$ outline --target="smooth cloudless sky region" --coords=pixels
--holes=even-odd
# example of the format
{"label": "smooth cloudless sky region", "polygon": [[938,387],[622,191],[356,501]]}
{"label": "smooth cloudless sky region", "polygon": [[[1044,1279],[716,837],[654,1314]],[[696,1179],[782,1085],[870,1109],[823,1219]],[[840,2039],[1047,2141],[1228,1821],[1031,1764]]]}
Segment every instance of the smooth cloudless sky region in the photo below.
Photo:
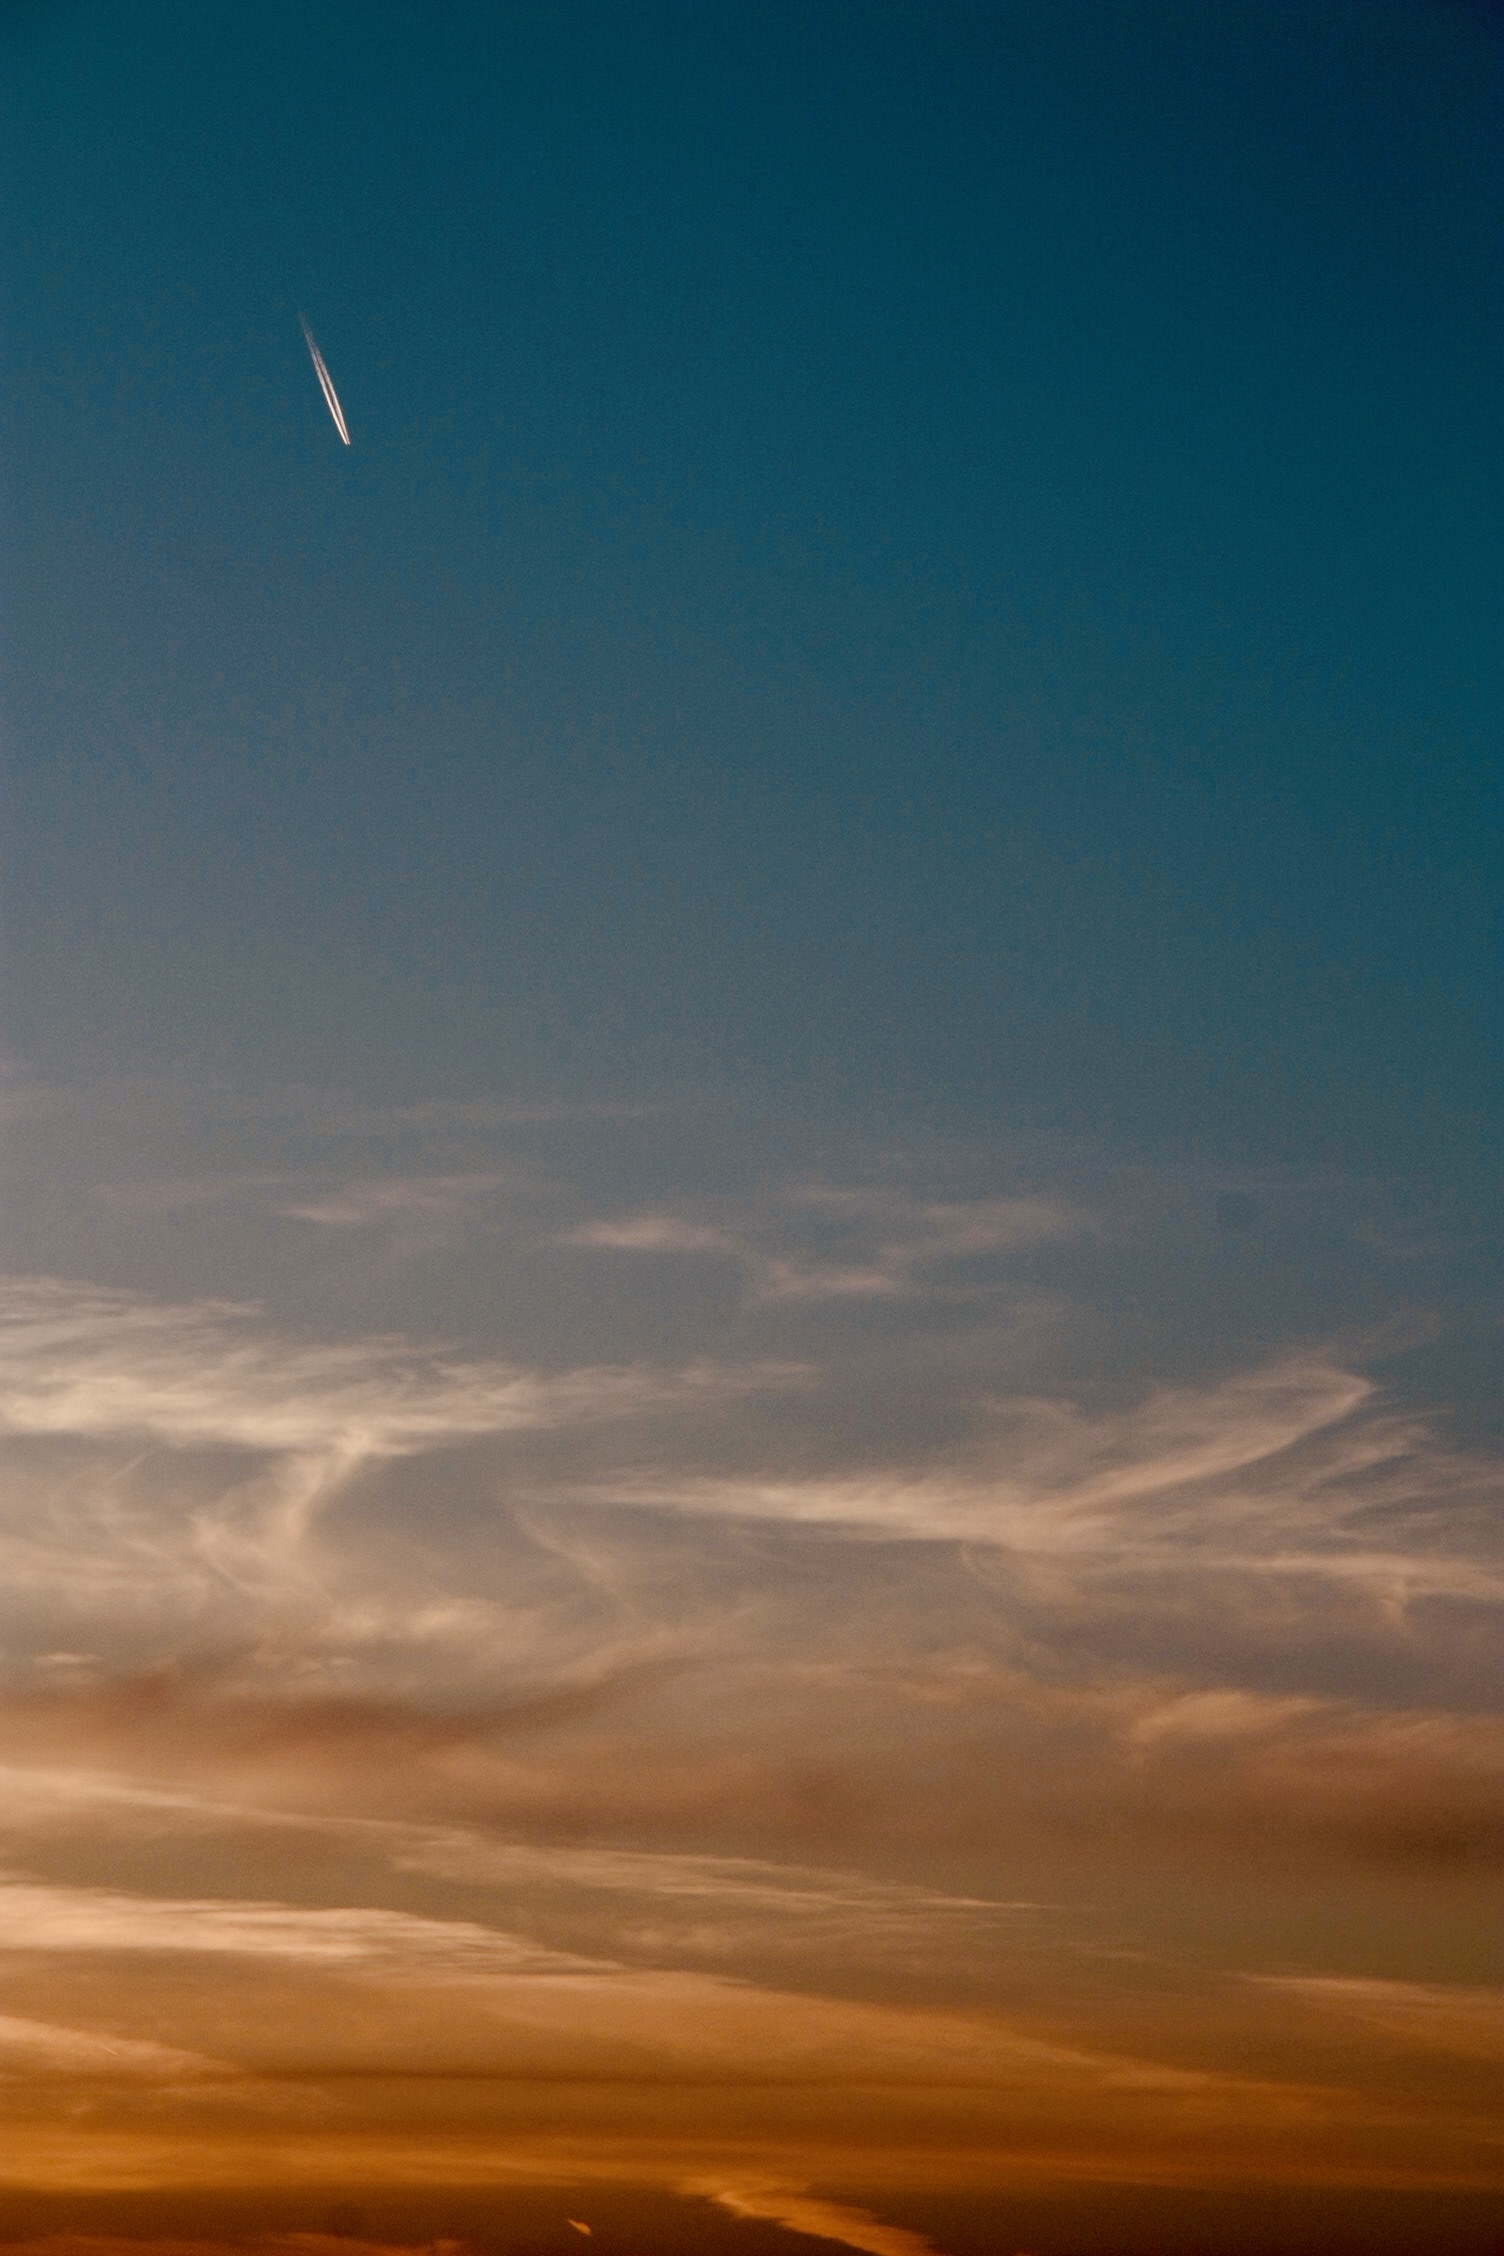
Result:
{"label": "smooth cloudless sky region", "polygon": [[[1500,2248],[1501,1534],[1501,739],[1504,735],[1504,18],[1483,0],[132,0],[13,0],[0,19],[3,764],[0,789],[0,2075],[0,2248],[395,2246],[622,2249],[1123,2256],[1143,2248],[1473,2256]],[[325,355],[353,443],[325,409],[299,320]]]}

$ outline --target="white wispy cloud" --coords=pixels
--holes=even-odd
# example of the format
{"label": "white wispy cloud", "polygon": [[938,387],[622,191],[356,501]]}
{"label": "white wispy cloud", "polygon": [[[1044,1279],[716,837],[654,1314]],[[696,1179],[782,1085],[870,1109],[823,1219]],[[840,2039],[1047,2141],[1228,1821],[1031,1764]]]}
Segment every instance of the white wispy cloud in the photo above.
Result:
{"label": "white wispy cloud", "polygon": [[[1276,1587],[1282,1624],[1342,1589],[1373,1618],[1399,1623],[1427,1602],[1497,1607],[1504,1594],[1497,1465],[1444,1450],[1419,1419],[1390,1412],[1370,1379],[1310,1350],[1198,1384],[972,1398],[928,1447],[865,1463],[860,1430],[822,1439],[819,1470],[805,1470],[767,1410],[811,1391],[808,1369],[771,1362],[537,1370],[379,1337],[334,1342],[283,1335],[251,1308],[215,1301],[169,1303],[41,1278],[0,1282],[0,1436],[9,1436],[0,1529],[8,1614],[30,1617],[26,1649],[78,1655],[97,1650],[86,1607],[165,1626],[163,1607],[204,1623],[215,1588],[252,1605],[300,1606],[326,1649],[480,1655],[505,1649],[538,1660],[570,1607],[605,1649],[647,1653],[735,1614],[742,1600],[729,1582],[719,1596],[682,1546],[674,1576],[630,1543],[623,1519],[754,1525],[952,1546],[975,1580],[1039,1614],[1189,1606],[1263,1638]],[[511,1539],[528,1551],[527,1588],[487,1534],[483,1559],[468,1504],[426,1522],[420,1551],[390,1513],[380,1535],[327,1514],[375,1468],[477,1442],[532,1435],[570,1443],[507,1472]]]}
{"label": "white wispy cloud", "polygon": [[944,1200],[919,1198],[894,1189],[797,1184],[758,1203],[731,1200],[722,1212],[650,1208],[586,1222],[564,1233],[565,1243],[628,1254],[717,1256],[740,1266],[753,1300],[769,1303],[809,1303],[906,1298],[943,1288],[947,1267],[975,1257],[1005,1255],[1074,1236],[1091,1226],[1088,1217],[1065,1202],[1039,1197]]}
{"label": "white wispy cloud", "polygon": [[[600,1423],[652,1410],[683,1409],[792,1379],[774,1367],[592,1368],[548,1374],[493,1360],[462,1359],[386,1337],[330,1344],[287,1339],[266,1328],[253,1308],[215,1300],[163,1305],[120,1292],[44,1279],[0,1280],[0,1435],[133,1444],[172,1451],[225,1449],[268,1462],[265,1475],[237,1484],[228,1500],[200,1497],[188,1510],[187,1534],[194,1559],[236,1580],[289,1572],[314,1517],[365,1464],[449,1447],[469,1439]],[[76,1546],[91,1515],[96,1540],[143,1563],[160,1539],[148,1526],[123,1526],[118,1501],[94,1488],[90,1510],[70,1514],[64,1502],[41,1516],[21,1512],[6,1531],[19,1574],[44,1576],[59,1541]]]}
{"label": "white wispy cloud", "polygon": [[996,1401],[985,1447],[929,1469],[823,1474],[808,1479],[643,1476],[611,1481],[609,1494],[669,1508],[763,1519],[842,1524],[925,1540],[992,1541],[1018,1547],[1080,1552],[1124,1531],[1123,1513],[1133,1510],[1131,1541],[1162,1537],[1162,1523],[1138,1508],[1155,1503],[1178,1515],[1192,1489],[1259,1466],[1344,1422],[1370,1396],[1369,1382],[1315,1360],[1279,1364],[1205,1389],[1156,1390],[1138,1404],[1094,1413],[1069,1400],[1023,1397]]}
{"label": "white wispy cloud", "polygon": [[565,1242],[615,1251],[669,1254],[714,1253],[738,1257],[741,1249],[733,1233],[712,1224],[697,1223],[668,1213],[644,1212],[583,1224],[567,1233]]}
{"label": "white wispy cloud", "polygon": [[503,1192],[518,1187],[518,1176],[493,1170],[441,1175],[371,1177],[319,1192],[303,1191],[276,1204],[275,1211],[284,1217],[335,1229],[368,1229],[421,1226],[429,1230],[463,1220],[473,1220]]}
{"label": "white wispy cloud", "polygon": [[225,1446],[256,1451],[327,1454],[336,1459],[403,1454],[471,1436],[603,1417],[732,1383],[710,1370],[668,1376],[622,1368],[543,1374],[496,1361],[459,1360],[382,1338],[338,1344],[292,1342],[256,1328],[255,1308],[222,1301],[158,1305],[128,1294],[43,1279],[9,1279],[0,1284],[0,1429],[16,1434],[139,1439],[179,1446]]}
{"label": "white wispy cloud", "polygon": [[806,1476],[635,1471],[581,1485],[575,1493],[688,1514],[852,1529],[891,1539],[960,1543],[984,1580],[1024,1571],[1030,1563],[1089,1582],[1133,1570],[1348,1580],[1399,1606],[1435,1593],[1482,1601],[1504,1597],[1504,1548],[1479,1496],[1504,1493],[1500,1470],[1487,1461],[1461,1462],[1434,1444],[1421,1423],[1385,1414],[1371,1381],[1319,1355],[1301,1354],[1201,1387],[1154,1388],[1122,1406],[1096,1408],[1068,1398],[1001,1397],[990,1404],[981,1439],[920,1465]]}

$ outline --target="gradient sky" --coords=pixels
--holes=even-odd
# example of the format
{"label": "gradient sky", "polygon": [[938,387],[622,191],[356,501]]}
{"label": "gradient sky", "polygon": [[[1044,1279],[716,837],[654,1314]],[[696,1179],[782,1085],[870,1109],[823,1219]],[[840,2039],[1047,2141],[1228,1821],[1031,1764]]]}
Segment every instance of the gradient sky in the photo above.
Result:
{"label": "gradient sky", "polygon": [[[1499,904],[1504,285],[1504,31],[1466,0],[674,5],[14,3],[0,25],[5,180],[0,1282],[0,2241],[17,2250],[376,2251],[440,2240],[514,2251],[850,2248],[878,2256],[1495,2249],[1499,2232],[1504,1816]],[[299,320],[325,354],[354,442],[339,442]]]}

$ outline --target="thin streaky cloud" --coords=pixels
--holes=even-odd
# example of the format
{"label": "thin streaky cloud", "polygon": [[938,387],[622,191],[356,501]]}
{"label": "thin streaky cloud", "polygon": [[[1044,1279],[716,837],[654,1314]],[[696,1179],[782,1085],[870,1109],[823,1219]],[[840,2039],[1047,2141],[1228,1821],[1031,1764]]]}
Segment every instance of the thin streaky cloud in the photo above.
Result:
{"label": "thin streaky cloud", "polygon": [[271,1452],[333,1452],[357,1456],[409,1454],[466,1437],[615,1415],[637,1407],[662,1407],[795,1376],[788,1366],[722,1371],[699,1365],[671,1375],[623,1365],[545,1375],[494,1359],[460,1360],[387,1336],[330,1344],[294,1343],[255,1327],[255,1305],[220,1301],[155,1303],[113,1290],[49,1279],[10,1279],[0,1282],[0,1428],[15,1434],[145,1438],[168,1444],[213,1444]]}
{"label": "thin streaky cloud", "polygon": [[[816,1184],[792,1187],[760,1209],[732,1201],[724,1219],[653,1208],[590,1220],[562,1233],[558,1242],[615,1253],[657,1255],[709,1254],[740,1265],[751,1300],[764,1303],[817,1303],[907,1299],[955,1290],[945,1279],[946,1267],[983,1257],[1002,1258],[1078,1237],[1093,1225],[1090,1217],[1070,1204],[1042,1198],[922,1200],[896,1190]],[[821,1216],[838,1240],[824,1259],[810,1253],[802,1227],[812,1214]]]}
{"label": "thin streaky cloud", "polygon": [[[263,1459],[260,1478],[199,1502],[188,1518],[196,1560],[247,1589],[289,1572],[316,1516],[372,1463],[444,1449],[463,1441],[702,1407],[732,1391],[800,1382],[789,1367],[723,1370],[694,1366],[674,1372],[618,1367],[546,1373],[488,1359],[459,1359],[390,1336],[320,1344],[283,1339],[257,1324],[255,1307],[224,1302],[154,1303],[121,1292],[45,1279],[0,1279],[0,1436],[122,1442],[169,1449],[222,1448]],[[10,1511],[1,1541],[19,1570],[50,1575],[45,1556],[57,1537],[60,1502],[46,1515]],[[74,1582],[99,1547],[122,1564],[120,1506],[100,1495],[86,1546],[71,1536],[57,1562]],[[124,1543],[140,1564],[159,1552],[162,1531],[143,1524]],[[178,1535],[167,1546],[182,1559]]]}
{"label": "thin streaky cloud", "polygon": [[348,447],[352,443],[344,414],[325,362],[306,318],[300,314],[300,324],[320,388],[343,443]]}
{"label": "thin streaky cloud", "polygon": [[1493,2061],[1504,2061],[1504,1988],[1484,1984],[1430,1983],[1368,1977],[1254,1974],[1243,1980],[1332,2014],[1352,2018],[1374,2031],[1422,2048]]}
{"label": "thin streaky cloud", "polygon": [[686,1900],[734,1903],[787,1916],[804,1908],[851,1920],[873,1915],[889,1919],[1001,1915],[1042,1909],[1041,1905],[953,1895],[916,1886],[870,1879],[855,1872],[748,1858],[490,1841],[458,1831],[418,1833],[393,1851],[393,1866],[479,1884],[536,1881]]}
{"label": "thin streaky cloud", "polygon": [[561,1243],[614,1251],[652,1254],[723,1253],[739,1259],[742,1248],[727,1230],[711,1224],[700,1224],[675,1216],[650,1211],[582,1224],[562,1234]]}
{"label": "thin streaky cloud", "polygon": [[119,1182],[99,1186],[94,1195],[101,1207],[126,1213],[165,1215],[222,1209],[347,1231],[420,1231],[425,1247],[446,1244],[452,1234],[493,1220],[503,1196],[537,1189],[536,1179],[520,1168],[394,1175],[370,1175],[334,1180],[271,1171],[228,1173]]}
{"label": "thin streaky cloud", "polygon": [[866,2001],[668,1966],[639,1966],[558,1949],[522,1933],[370,1906],[310,1907],[288,1903],[142,1896],[115,1890],[15,1880],[0,1885],[0,1940],[8,1954],[97,1965],[100,1984],[116,1984],[130,1959],[211,1963],[215,1980],[243,1987],[259,1967],[295,1968],[308,1977],[309,2025],[263,2032],[242,2023],[238,2065],[268,2037],[285,2058],[318,2033],[313,2020],[331,2012],[346,2029],[345,2004],[359,1988],[445,1996],[443,2015],[396,2028],[386,2057],[412,2064],[456,2058],[479,2030],[489,2062],[505,2065],[496,2034],[504,2026],[551,2035],[581,2065],[615,2056],[637,2076],[671,2073],[813,2086],[872,2082],[1066,2091],[1152,2090],[1228,2100],[1279,2089],[1243,2075],[1182,2068],[1111,2048],[1042,2036],[996,2012]]}
{"label": "thin streaky cloud", "polygon": [[465,1921],[442,1921],[375,1907],[308,1908],[272,1903],[193,1899],[155,1899],[117,1891],[12,1881],[0,1883],[0,1945],[8,1951],[206,1953],[331,1965],[375,1964],[406,1969],[557,1975],[599,1972],[603,1962],[548,1948],[524,1938]]}
{"label": "thin streaky cloud", "polygon": [[517,1189],[520,1177],[494,1170],[425,1176],[361,1179],[322,1193],[309,1192],[278,1205],[274,1211],[282,1217],[328,1228],[358,1230],[405,1224],[438,1225],[462,1219],[470,1223],[476,1211],[504,1191]]}
{"label": "thin streaky cloud", "polygon": [[1102,1410],[1069,1398],[1005,1396],[987,1404],[980,1438],[964,1450],[929,1464],[764,1475],[634,1467],[575,1483],[578,1499],[712,1517],[846,1527],[894,1540],[959,1541],[987,1580],[986,1547],[1000,1545],[1013,1565],[1032,1557],[1074,1561],[1085,1574],[1174,1566],[1177,1578],[1216,1571],[1345,1579],[1388,1586],[1396,1601],[1429,1590],[1493,1599],[1500,1592],[1497,1540],[1476,1499],[1497,1495],[1496,1468],[1449,1454],[1417,1422],[1386,1414],[1369,1380],[1313,1353],[1267,1364],[1204,1387],[1158,1388],[1133,1405]]}
{"label": "thin streaky cloud", "polygon": [[[129,1777],[77,1770],[0,1765],[0,1837],[15,1846],[75,1828],[81,1820],[107,1826],[116,1840],[176,1827],[183,1836],[221,1828],[308,1845],[321,1842],[371,1852],[394,1872],[427,1876],[494,1894],[581,1898],[630,1898],[665,1915],[736,1922],[739,1937],[755,1928],[785,1939],[842,1937],[892,1948],[946,1935],[958,1944],[1007,1930],[1016,1940],[1055,1907],[1037,1902],[984,1899],[793,1862],[497,1839],[471,1829],[417,1826],[398,1820],[270,1808],[262,1804],[157,1787]],[[658,1926],[661,1948],[671,1928]]]}
{"label": "thin streaky cloud", "polygon": [[705,2197],[738,2218],[770,2220],[799,2235],[831,2241],[863,2252],[863,2256],[937,2256],[934,2244],[922,2235],[901,2227],[887,2225],[866,2211],[820,2198],[796,2187],[740,2183],[720,2185],[696,2183],[684,2190]]}
{"label": "thin streaky cloud", "polygon": [[207,2056],[145,2039],[95,2033],[11,2015],[0,2015],[0,2083],[39,2076],[138,2077],[175,2082],[186,2077],[222,2076],[234,2072],[227,2064]]}

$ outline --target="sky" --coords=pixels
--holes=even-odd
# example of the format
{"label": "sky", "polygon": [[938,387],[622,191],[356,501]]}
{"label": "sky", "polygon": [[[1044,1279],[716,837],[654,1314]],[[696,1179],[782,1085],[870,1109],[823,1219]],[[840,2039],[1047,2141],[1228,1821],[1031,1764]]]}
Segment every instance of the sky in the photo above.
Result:
{"label": "sky", "polygon": [[1501,2246],[1504,1481],[1499,910],[1504,283],[1504,22],[1470,0],[805,0],[744,6],[511,0],[13,0],[0,25],[3,682],[0,727],[0,2247],[14,2256],[547,2256],[591,2241],[606,2256],[1150,2256],[1483,2256]]}

